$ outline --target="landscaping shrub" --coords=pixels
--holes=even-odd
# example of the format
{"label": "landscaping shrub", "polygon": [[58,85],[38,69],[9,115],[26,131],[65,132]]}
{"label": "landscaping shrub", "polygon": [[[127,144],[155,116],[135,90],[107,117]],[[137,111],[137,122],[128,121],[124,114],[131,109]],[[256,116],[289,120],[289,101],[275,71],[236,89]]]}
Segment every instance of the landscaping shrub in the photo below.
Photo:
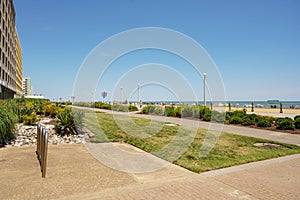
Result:
{"label": "landscaping shrub", "polygon": [[294,126],[296,129],[300,129],[300,118],[296,118],[294,121]]}
{"label": "landscaping shrub", "polygon": [[182,107],[181,106],[177,106],[175,110],[175,116],[177,117],[181,117],[182,113]]}
{"label": "landscaping shrub", "polygon": [[230,120],[231,115],[232,117],[232,112],[226,112],[226,120]]}
{"label": "landscaping shrub", "polygon": [[260,127],[271,127],[272,125],[271,121],[269,119],[262,117],[260,117],[257,123],[257,126]]}
{"label": "landscaping shrub", "polygon": [[300,115],[298,115],[294,117],[295,122],[297,119],[300,119]]}
{"label": "landscaping shrub", "polygon": [[76,102],[72,104],[75,106],[87,107],[91,107],[91,104],[90,103],[82,102]]}
{"label": "landscaping shrub", "polygon": [[286,117],[287,118],[278,118],[276,121],[276,129],[285,130],[294,130],[294,120],[290,118]]}
{"label": "landscaping shrub", "polygon": [[135,106],[130,104],[128,107],[128,110],[131,111],[137,111],[139,109]]}
{"label": "landscaping shrub", "polygon": [[193,106],[191,107],[192,111],[192,117],[195,118],[199,119],[200,117],[200,106]]}
{"label": "landscaping shrub", "polygon": [[165,109],[165,115],[168,116],[175,116],[175,111],[174,107],[166,106]]}
{"label": "landscaping shrub", "polygon": [[44,116],[49,116],[53,118],[59,113],[63,111],[63,108],[59,107],[60,106],[53,104],[55,103],[45,103],[44,106]]}
{"label": "landscaping shrub", "polygon": [[208,116],[211,115],[211,112],[209,108],[205,106],[199,106],[199,118],[204,120],[204,116],[206,115],[206,120]]}
{"label": "landscaping shrub", "polygon": [[239,116],[235,116],[235,115],[231,117],[230,118],[229,123],[232,124],[241,124],[243,121],[241,117]]}
{"label": "landscaping shrub", "polygon": [[248,115],[249,116],[247,116],[243,118],[242,119],[242,125],[246,126],[255,125],[255,118],[252,117]]}
{"label": "landscaping shrub", "polygon": [[255,122],[258,121],[258,116],[255,114],[248,114],[246,115],[248,119]]}
{"label": "landscaping shrub", "polygon": [[226,115],[225,117],[226,113],[222,113],[217,111],[212,111],[211,114],[211,121],[220,122],[224,122],[226,117]]}
{"label": "landscaping shrub", "polygon": [[203,119],[205,121],[211,121],[212,112],[210,110],[208,111],[204,114]]}
{"label": "landscaping shrub", "polygon": [[83,127],[83,121],[84,113],[82,112],[73,112],[69,109],[66,109],[60,113],[56,115],[56,120],[57,124],[55,125],[55,129],[58,135],[71,135],[80,133]]}
{"label": "landscaping shrub", "polygon": [[183,106],[182,107],[181,112],[182,110],[181,117],[192,117],[193,113],[193,111],[191,107],[187,105]]}
{"label": "landscaping shrub", "polygon": [[116,111],[127,112],[128,112],[128,108],[127,104],[126,106],[118,104],[114,104],[116,105],[112,105],[112,110]]}
{"label": "landscaping shrub", "polygon": [[246,112],[246,110],[237,110],[232,112],[232,116],[234,116],[241,117],[241,118],[247,115]]}
{"label": "landscaping shrub", "polygon": [[142,114],[149,114],[150,108],[152,106],[147,106],[149,105],[145,106],[144,106],[141,111]]}
{"label": "landscaping shrub", "polygon": [[17,119],[16,115],[9,110],[4,107],[5,106],[0,106],[0,144],[5,144],[6,141],[13,136],[14,136],[14,131],[16,121],[17,123]]}
{"label": "landscaping shrub", "polygon": [[111,110],[112,109],[110,104],[108,104],[101,102],[95,102],[94,105],[95,108],[104,109]]}
{"label": "landscaping shrub", "polygon": [[24,125],[32,125],[34,124],[39,120],[36,113],[34,112],[28,115],[23,115],[22,117],[22,121]]}
{"label": "landscaping shrub", "polygon": [[[234,123],[232,124],[236,124],[234,122],[237,120],[235,119],[242,120],[242,118],[246,117],[247,115],[245,110],[235,110],[237,111],[230,112],[226,112],[226,120],[229,120],[230,123],[232,117],[233,118],[234,118],[232,122]],[[236,123],[238,124],[242,123],[241,121],[240,123]]]}
{"label": "landscaping shrub", "polygon": [[[136,111],[138,110],[136,106],[129,104],[131,105],[124,105],[116,104],[112,106],[111,105],[111,109],[115,111],[128,112],[132,111]],[[144,114],[146,114],[145,112]]]}
{"label": "landscaping shrub", "polygon": [[155,107],[153,108],[155,109],[150,109],[150,114],[159,115],[163,115],[164,114],[164,110],[163,107],[157,106]]}

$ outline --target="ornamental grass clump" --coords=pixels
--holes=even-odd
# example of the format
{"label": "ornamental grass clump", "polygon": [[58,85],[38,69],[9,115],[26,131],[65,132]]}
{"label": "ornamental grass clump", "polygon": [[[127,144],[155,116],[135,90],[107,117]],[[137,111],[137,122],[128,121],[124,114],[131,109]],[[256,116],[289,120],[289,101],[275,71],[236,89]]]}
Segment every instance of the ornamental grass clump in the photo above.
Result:
{"label": "ornamental grass clump", "polygon": [[7,140],[14,136],[15,124],[17,122],[17,118],[15,114],[14,114],[9,110],[4,107],[5,106],[0,106],[0,145],[1,145],[5,144]]}
{"label": "ornamental grass clump", "polygon": [[75,135],[79,134],[82,130],[83,126],[83,123],[84,113],[79,111],[72,112],[70,109],[65,109],[65,110],[56,115],[56,120],[57,124],[55,126],[56,133],[60,135]]}

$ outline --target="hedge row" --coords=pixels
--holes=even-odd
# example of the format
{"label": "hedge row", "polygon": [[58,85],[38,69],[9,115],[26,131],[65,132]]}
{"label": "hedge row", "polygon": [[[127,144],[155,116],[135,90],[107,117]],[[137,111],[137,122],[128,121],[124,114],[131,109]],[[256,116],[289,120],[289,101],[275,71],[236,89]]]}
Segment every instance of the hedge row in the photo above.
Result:
{"label": "hedge row", "polygon": [[124,112],[136,111],[139,109],[135,106],[130,104],[129,105],[115,104],[114,105],[108,104],[101,102],[88,103],[84,102],[77,102],[72,105],[84,107],[87,107],[103,109],[119,111]]}
{"label": "hedge row", "polygon": [[202,106],[190,106],[186,105],[174,107],[172,106],[144,106],[141,112],[143,114],[162,115],[175,117],[186,118],[196,118],[205,121],[223,122],[227,122],[231,124],[240,124],[245,126],[249,126],[253,125],[259,127],[271,127],[273,124],[277,129],[282,130],[289,130],[300,129],[300,115],[295,117],[294,119],[288,118],[276,118],[268,116],[261,116],[254,114],[247,114],[245,110],[229,112],[224,113],[216,111],[211,111],[208,107]]}

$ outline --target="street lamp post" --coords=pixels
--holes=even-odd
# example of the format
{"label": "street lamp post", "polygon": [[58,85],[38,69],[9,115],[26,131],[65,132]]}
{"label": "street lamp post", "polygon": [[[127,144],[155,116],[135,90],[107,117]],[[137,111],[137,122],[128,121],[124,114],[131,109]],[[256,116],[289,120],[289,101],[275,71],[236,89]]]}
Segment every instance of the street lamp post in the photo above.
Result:
{"label": "street lamp post", "polygon": [[123,87],[121,85],[120,90],[120,98],[121,102],[120,102],[122,105],[122,93]]}
{"label": "street lamp post", "polygon": [[203,73],[204,79],[204,106],[206,106],[206,81],[207,73]]}
{"label": "street lamp post", "polygon": [[138,82],[138,105],[140,102],[140,84]]}

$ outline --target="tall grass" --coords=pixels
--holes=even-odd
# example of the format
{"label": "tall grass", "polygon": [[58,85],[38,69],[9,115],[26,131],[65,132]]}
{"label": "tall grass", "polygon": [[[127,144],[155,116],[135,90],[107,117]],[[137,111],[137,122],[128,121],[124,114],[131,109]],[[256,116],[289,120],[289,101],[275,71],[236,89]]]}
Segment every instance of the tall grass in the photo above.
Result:
{"label": "tall grass", "polygon": [[8,109],[3,106],[0,106],[0,144],[5,144],[7,140],[13,136],[14,136],[15,124],[17,122],[17,118],[15,114],[14,114]]}

